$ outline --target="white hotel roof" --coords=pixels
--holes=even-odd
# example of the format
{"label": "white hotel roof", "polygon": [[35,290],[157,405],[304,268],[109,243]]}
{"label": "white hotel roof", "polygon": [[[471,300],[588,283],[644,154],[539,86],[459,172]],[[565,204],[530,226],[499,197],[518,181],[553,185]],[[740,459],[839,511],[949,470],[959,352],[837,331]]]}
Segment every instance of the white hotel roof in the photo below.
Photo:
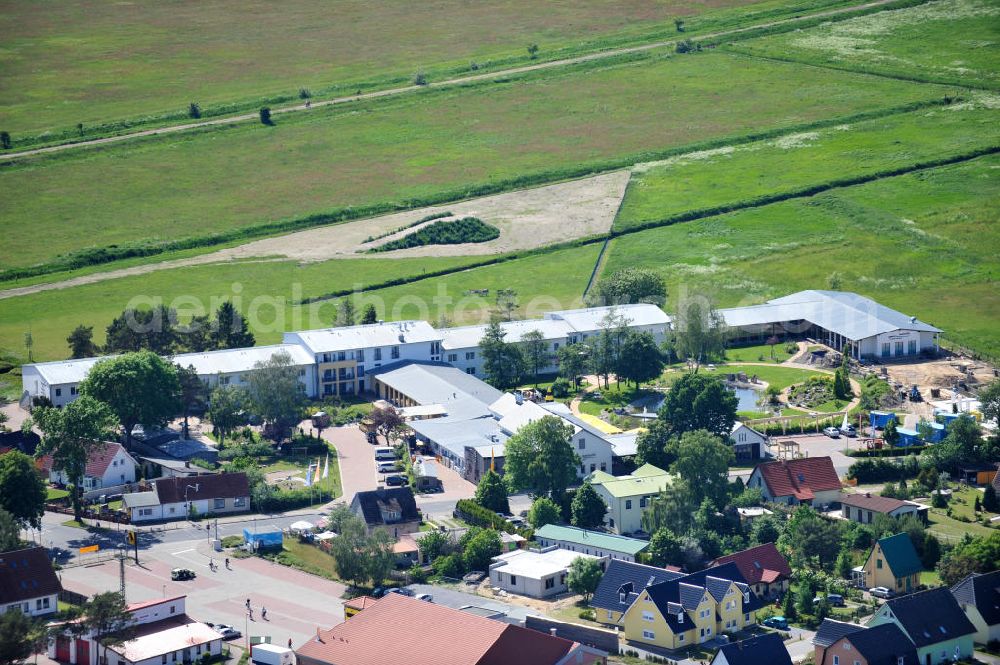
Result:
{"label": "white hotel roof", "polygon": [[[105,358],[99,357],[54,361],[25,365],[25,367],[34,367],[49,385],[59,385],[83,382],[90,370],[96,363]],[[115,356],[105,356],[109,358]]]}
{"label": "white hotel roof", "polygon": [[609,312],[614,310],[617,315],[624,316],[631,326],[668,325],[672,319],[657,305],[640,303],[638,304],[627,304],[548,312],[544,318],[563,320],[579,332],[588,332],[598,330],[602,327],[602,322]]}
{"label": "white hotel roof", "polygon": [[256,363],[269,361],[275,355],[285,351],[291,358],[292,364],[298,366],[313,364],[314,359],[305,349],[296,344],[279,344],[266,346],[219,350],[206,352],[179,354],[172,358],[173,362],[184,367],[193,366],[198,375],[225,374],[243,372],[253,369]]}
{"label": "white hotel roof", "polygon": [[738,327],[804,320],[855,341],[897,330],[910,330],[926,332],[941,332],[938,328],[879,304],[868,298],[849,292],[807,290],[769,301],[761,305],[719,310],[729,327]]}
{"label": "white hotel roof", "polygon": [[411,320],[302,331],[285,333],[284,338],[285,343],[294,343],[298,338],[314,353],[392,346],[403,344],[437,341],[441,340],[441,335],[427,321],[415,321]]}
{"label": "white hotel roof", "polygon": [[[560,320],[544,319],[531,319],[500,323],[502,328],[506,333],[505,342],[520,342],[524,334],[536,330],[540,331],[546,340],[560,339],[565,338],[575,331],[565,322]],[[478,347],[485,334],[487,325],[477,325],[440,330],[443,349],[458,349]]]}

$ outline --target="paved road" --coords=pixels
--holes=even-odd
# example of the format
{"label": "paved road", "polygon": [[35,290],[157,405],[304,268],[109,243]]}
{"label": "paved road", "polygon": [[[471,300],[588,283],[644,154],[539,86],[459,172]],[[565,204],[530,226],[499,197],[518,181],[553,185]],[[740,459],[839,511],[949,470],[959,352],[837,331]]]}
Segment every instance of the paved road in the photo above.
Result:
{"label": "paved road", "polygon": [[[187,612],[197,620],[228,624],[254,636],[270,636],[273,643],[285,645],[290,638],[297,647],[314,635],[317,626],[327,628],[344,620],[341,597],[345,589],[343,585],[258,558],[233,559],[231,571],[223,568],[211,573],[208,566],[209,557],[219,561],[217,553],[212,552],[203,539],[156,544],[140,554],[141,565],[127,564],[125,572],[127,600],[134,602],[181,594],[187,595]],[[87,595],[119,588],[119,565],[116,560],[94,565],[66,568],[59,572],[64,587]],[[198,576],[193,580],[177,582],[170,581],[170,570],[177,567],[191,568]],[[253,611],[253,621],[246,615],[245,602],[249,597]],[[267,608],[267,620],[262,620],[261,607]]]}
{"label": "paved road", "polygon": [[[340,500],[349,505],[358,491],[364,491],[377,488],[385,474],[378,474],[374,462],[374,446],[368,443],[366,435],[362,433],[356,424],[340,427],[334,427],[323,430],[322,437],[334,445],[337,451],[343,487],[343,494]],[[379,445],[385,445],[381,439]]]}
{"label": "paved road", "polygon": [[[400,95],[428,88],[450,87],[530,72],[616,57],[625,54],[638,53],[676,45],[676,39],[598,52],[577,57],[548,61],[525,66],[432,82],[422,86],[412,85],[361,94],[282,107],[272,107],[272,116],[359,101]],[[120,142],[141,137],[182,132],[207,127],[245,122],[259,122],[259,112],[254,112],[152,129],[10,153],[0,154],[0,161],[45,154],[62,150]],[[772,26],[795,23],[815,18],[847,14],[890,3],[895,0],[876,0],[857,5],[802,15],[791,18],[702,35],[695,35],[694,39],[703,40],[737,34]]]}

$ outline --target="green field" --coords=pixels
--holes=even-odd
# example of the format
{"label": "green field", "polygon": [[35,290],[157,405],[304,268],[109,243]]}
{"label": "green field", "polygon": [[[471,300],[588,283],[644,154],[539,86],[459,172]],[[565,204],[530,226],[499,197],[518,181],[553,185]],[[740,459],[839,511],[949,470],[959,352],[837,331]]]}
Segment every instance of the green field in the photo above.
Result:
{"label": "green field", "polygon": [[666,277],[672,295],[684,288],[704,291],[714,296],[721,307],[749,304],[803,289],[834,286],[866,295],[945,329],[947,338],[997,358],[1000,354],[1000,338],[995,334],[1000,321],[1000,290],[996,286],[995,263],[1000,241],[1000,229],[995,222],[1000,180],[1000,157],[992,155],[962,163],[827,192],[810,198],[792,200],[614,238],[604,265],[604,273],[635,264],[656,268]]}
{"label": "green field", "polygon": [[927,81],[1000,89],[1000,2],[996,0],[938,0],[915,7],[881,12],[874,16],[853,19],[740,43],[732,48],[741,52]]}
{"label": "green field", "polygon": [[199,102],[205,111],[228,106],[244,108],[267,99],[294,98],[303,86],[318,95],[408,83],[417,71],[425,70],[434,78],[470,72],[473,61],[481,67],[527,64],[527,44],[538,43],[540,60],[650,39],[677,38],[673,18],[686,16],[688,33],[795,15],[817,8],[844,3],[835,0],[747,2],[743,0],[621,0],[581,0],[571,3],[543,3],[514,0],[480,3],[440,0],[432,3],[294,0],[279,3],[227,0],[213,2],[140,0],[127,4],[82,0],[55,0],[43,3],[6,3],[0,18],[0,33],[5,36],[0,55],[0,126],[15,135],[65,129],[123,120],[185,113],[190,102]]}
{"label": "green field", "polygon": [[459,324],[487,322],[493,299],[464,295],[465,290],[511,288],[517,290],[522,306],[517,314],[539,316],[547,310],[580,306],[582,293],[596,260],[600,245],[595,244],[463,271],[458,269],[484,257],[422,259],[342,259],[304,265],[288,261],[238,263],[180,268],[0,300],[0,348],[22,350],[23,333],[31,328],[36,360],[62,359],[69,355],[65,337],[79,324],[94,326],[96,342],[103,343],[105,327],[130,303],[142,306],[160,302],[177,307],[182,319],[197,313],[197,305],[214,311],[220,301],[236,296],[241,310],[246,314],[259,343],[280,342],[282,331],[329,326],[336,316],[336,300],[326,300],[298,307],[299,300],[341,290],[360,291],[388,280],[451,268],[459,271],[440,278],[369,291],[354,297],[359,312],[368,302],[374,303],[380,319],[425,319],[434,322],[445,316]]}
{"label": "green field", "polygon": [[750,365],[724,365],[717,365],[716,373],[743,372],[749,377],[757,376],[759,380],[763,381],[782,390],[794,384],[803,382],[810,377],[820,375],[820,372],[793,367]]}
{"label": "green field", "polygon": [[82,248],[208,235],[336,208],[470,191],[470,187],[547,172],[550,178],[654,158],[658,151],[778,128],[798,127],[822,120],[944,96],[948,89],[831,70],[819,78],[813,68],[722,53],[702,53],[532,78],[503,85],[435,91],[338,110],[327,109],[282,120],[274,127],[251,124],[66,153],[0,169],[0,185],[8,194],[0,204],[0,269],[31,265]]}
{"label": "green field", "polygon": [[30,329],[33,334],[35,360],[64,359],[69,352],[64,338],[80,323],[95,327],[95,341],[103,343],[105,327],[129,304],[146,307],[159,302],[176,307],[183,319],[195,314],[198,306],[214,311],[222,300],[238,297],[241,310],[254,321],[259,343],[279,341],[283,330],[329,326],[336,316],[334,302],[317,303],[304,310],[291,305],[305,297],[315,297],[335,291],[361,289],[396,278],[421,275],[429,271],[460,267],[483,257],[467,258],[407,259],[344,259],[302,264],[289,261],[245,262],[157,271],[148,274],[0,300],[0,348],[22,349],[23,333]]}
{"label": "green field", "polygon": [[726,360],[730,362],[766,362],[781,363],[790,358],[793,354],[786,351],[785,344],[777,344],[772,347],[768,345],[746,346],[730,348],[726,349],[725,354]]}
{"label": "green field", "polygon": [[615,229],[623,230],[694,211],[751,203],[757,198],[819,185],[838,179],[862,177],[1000,144],[1000,109],[987,98],[972,94],[972,101],[931,110],[925,109],[763,141],[677,157],[662,164],[638,169],[629,185],[628,194],[615,222]]}

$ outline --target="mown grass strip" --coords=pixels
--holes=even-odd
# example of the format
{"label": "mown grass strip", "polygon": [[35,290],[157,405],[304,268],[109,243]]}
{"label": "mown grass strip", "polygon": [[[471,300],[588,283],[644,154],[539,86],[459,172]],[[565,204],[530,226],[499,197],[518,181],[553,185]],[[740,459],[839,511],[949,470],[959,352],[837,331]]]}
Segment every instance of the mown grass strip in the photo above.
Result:
{"label": "mown grass strip", "polygon": [[896,106],[737,135],[720,137],[661,150],[645,151],[624,156],[586,162],[562,168],[538,170],[511,177],[442,190],[434,194],[397,201],[385,201],[368,205],[343,207],[307,215],[251,225],[203,235],[162,241],[125,243],[75,252],[32,266],[9,268],[0,272],[0,282],[27,278],[138,257],[152,257],[168,252],[210,247],[239,240],[249,240],[390,213],[437,205],[588,176],[633,166],[637,163],[656,161],[690,152],[759,141],[788,134],[878,118],[918,110],[943,106],[961,100],[947,97],[938,99],[918,101]]}

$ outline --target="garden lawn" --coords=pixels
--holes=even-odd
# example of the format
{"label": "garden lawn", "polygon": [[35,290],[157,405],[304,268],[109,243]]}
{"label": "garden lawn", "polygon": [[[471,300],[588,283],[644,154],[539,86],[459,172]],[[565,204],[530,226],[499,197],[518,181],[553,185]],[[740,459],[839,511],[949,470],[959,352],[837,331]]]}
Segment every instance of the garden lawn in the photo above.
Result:
{"label": "garden lawn", "polygon": [[758,365],[730,365],[724,364],[717,366],[716,373],[743,372],[749,377],[756,375],[759,379],[782,390],[791,385],[803,382],[811,376],[824,375],[820,372],[793,367]]}
{"label": "garden lawn", "polygon": [[831,287],[856,292],[942,328],[947,339],[997,359],[1000,355],[1000,341],[994,332],[1000,325],[1000,291],[996,287],[993,267],[1000,247],[1000,227],[995,223],[996,203],[1000,190],[1000,156],[987,156],[957,164],[827,192],[813,197],[774,204],[628,235],[612,240],[603,268],[606,274],[627,266],[653,267],[665,277],[670,294],[682,289],[710,294],[721,307],[751,304],[805,289]]}
{"label": "garden lawn", "polygon": [[735,44],[734,50],[771,57],[801,61],[836,67],[929,81],[1000,89],[1000,2],[996,0],[938,0],[913,7],[893,10]]}
{"label": "garden lawn", "polygon": [[1000,106],[982,93],[966,93],[972,101],[932,110],[927,109],[795,134],[774,139],[684,155],[653,165],[639,167],[633,176],[613,227],[622,230],[693,211],[751,203],[756,198],[794,191],[840,179],[860,177],[1000,144]]}
{"label": "garden lawn", "polygon": [[415,72],[425,70],[432,79],[469,71],[472,61],[484,66],[527,64],[527,44],[538,43],[540,60],[647,39],[677,38],[673,18],[686,17],[687,34],[779,18],[847,2],[834,0],[789,0],[752,3],[742,0],[653,1],[649,0],[581,0],[571,3],[541,3],[524,0],[503,0],[486,4],[446,0],[430,3],[294,0],[274,4],[257,0],[222,0],[215,2],[139,0],[126,5],[89,0],[55,0],[44,3],[8,3],[0,19],[0,32],[6,36],[0,56],[1,126],[14,134],[90,126],[126,118],[186,113],[190,102],[199,102],[204,110],[234,102],[243,107],[277,95],[295,98],[303,86],[318,94],[409,83]]}
{"label": "garden lawn", "polygon": [[440,90],[283,117],[272,127],[251,123],[77,151],[22,162],[0,169],[0,186],[7,194],[0,205],[0,269],[33,265],[82,248],[200,237],[342,208],[476,194],[478,186],[516,179],[519,183],[547,181],[662,157],[665,151],[709,141],[729,142],[745,134],[799,127],[818,121],[944,97],[949,89],[837,71],[816,72],[815,68],[717,52],[682,55],[603,67],[589,66],[542,76],[533,74],[509,83]]}
{"label": "garden lawn", "polygon": [[297,537],[286,536],[283,541],[283,550],[274,557],[280,563],[331,580],[340,581],[336,574],[335,568],[336,562],[335,558],[312,544],[300,542]]}
{"label": "garden lawn", "polygon": [[983,516],[993,517],[995,513],[981,512],[978,518],[974,513],[974,506],[977,496],[981,502],[984,494],[975,487],[963,486],[964,487],[953,488],[953,493],[948,505],[951,509],[952,516],[972,520],[981,520]]}
{"label": "garden lawn", "polygon": [[941,538],[946,544],[954,544],[968,534],[974,537],[988,536],[995,532],[995,529],[976,523],[970,523],[959,521],[933,509],[928,513],[929,526],[928,530]]}
{"label": "garden lawn", "polygon": [[725,349],[725,357],[728,362],[767,362],[780,363],[790,358],[793,354],[787,351],[784,343],[773,345],[761,345]]}
{"label": "garden lawn", "polygon": [[[67,358],[69,353],[65,337],[78,325],[94,326],[95,342],[102,345],[106,326],[130,304],[146,307],[155,302],[177,307],[182,320],[196,313],[196,305],[214,312],[223,300],[237,298],[237,305],[248,318],[259,343],[279,342],[282,331],[329,326],[336,316],[336,302],[332,300],[301,307],[292,305],[303,297],[318,296],[337,290],[363,289],[396,278],[420,275],[429,271],[467,265],[472,259],[462,258],[420,259],[337,259],[324,262],[300,264],[292,261],[242,262],[180,268],[0,300],[0,348],[23,350],[23,332],[31,329],[34,342],[34,357],[37,361]],[[580,270],[592,270],[593,260]]]}

